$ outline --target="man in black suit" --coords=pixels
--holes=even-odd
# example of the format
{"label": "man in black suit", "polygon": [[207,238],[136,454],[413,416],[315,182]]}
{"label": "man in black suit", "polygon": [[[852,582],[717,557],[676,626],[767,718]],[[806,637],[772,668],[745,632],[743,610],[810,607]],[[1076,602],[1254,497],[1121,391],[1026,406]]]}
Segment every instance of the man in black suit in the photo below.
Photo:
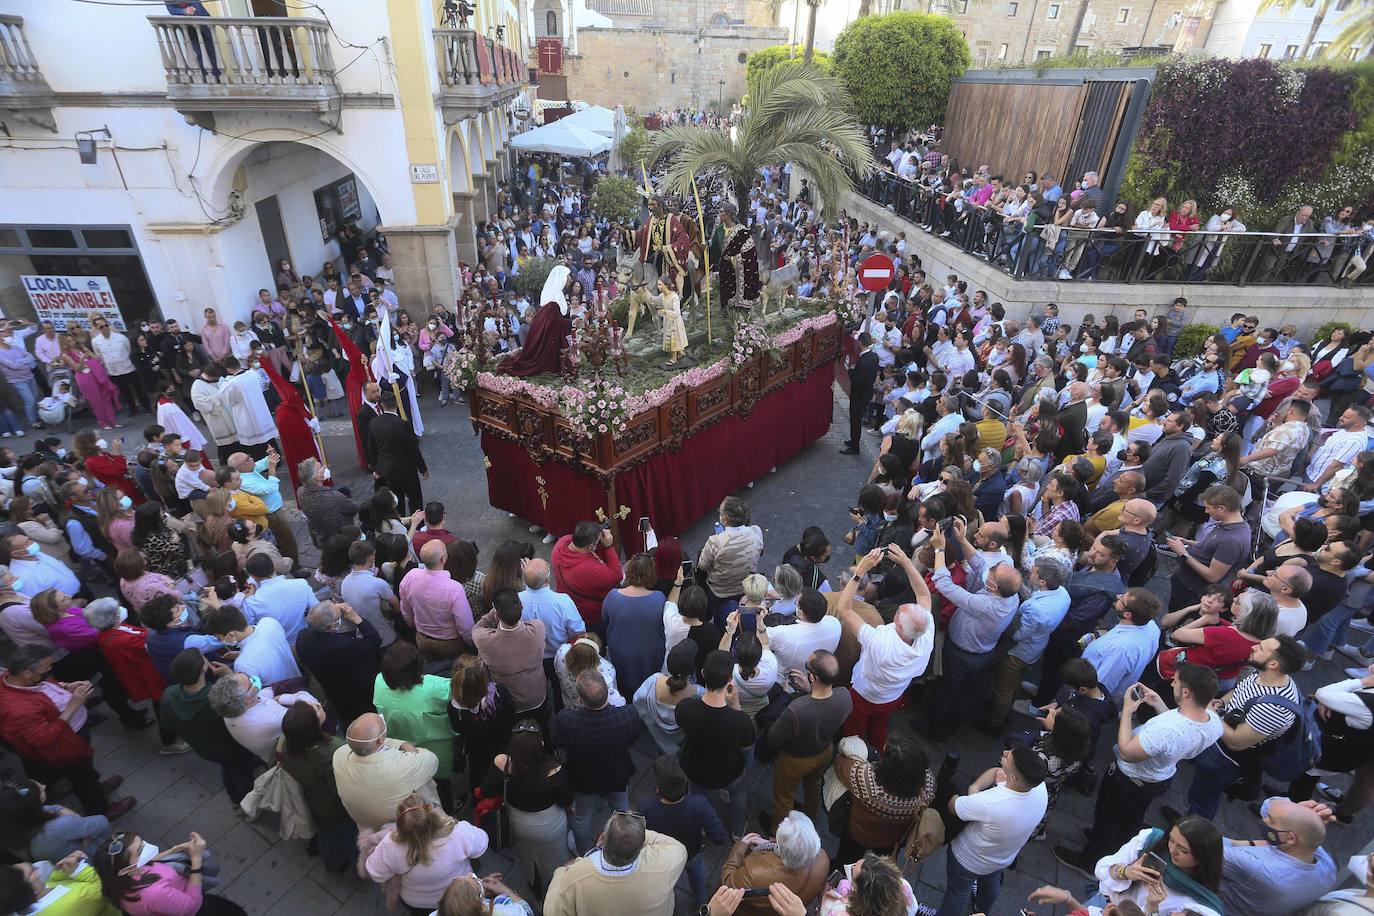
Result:
{"label": "man in black suit", "polygon": [[849,368],[850,390],[850,437],[841,451],[844,454],[859,454],[859,441],[864,418],[871,401],[879,371],[879,362],[877,354],[872,351],[873,339],[869,333],[863,331],[858,338],[858,342],[863,351],[853,365]]}
{"label": "man in black suit", "polygon": [[1085,451],[1088,435],[1086,430],[1088,386],[1084,383],[1075,381],[1068,385],[1069,400],[1057,415],[1057,421],[1062,430],[1059,444],[1055,450],[1056,461],[1061,462],[1069,455],[1079,455]]}
{"label": "man in black suit", "polygon": [[371,458],[372,454],[369,444],[369,431],[371,422],[381,415],[380,400],[381,387],[375,382],[366,382],[363,389],[363,403],[359,410],[357,426],[359,438],[364,447],[364,453],[368,463],[368,470],[376,471]]}
{"label": "man in black suit", "polygon": [[428,470],[411,423],[398,417],[395,397],[390,390],[383,390],[380,395],[381,414],[369,422],[366,444],[367,458],[377,484],[390,487],[398,501],[398,512],[402,517],[424,506],[421,490],[421,477],[428,479]]}

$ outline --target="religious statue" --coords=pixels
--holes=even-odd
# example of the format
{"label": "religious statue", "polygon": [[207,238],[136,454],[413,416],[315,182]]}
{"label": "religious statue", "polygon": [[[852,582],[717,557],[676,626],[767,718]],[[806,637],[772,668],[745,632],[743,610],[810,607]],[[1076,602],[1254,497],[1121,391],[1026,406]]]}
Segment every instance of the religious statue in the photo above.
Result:
{"label": "religious statue", "polygon": [[681,297],[671,286],[666,278],[660,278],[658,285],[659,293],[652,297],[658,313],[663,318],[662,335],[662,348],[669,357],[663,368],[670,369],[678,368],[684,357],[688,340],[686,327],[681,313]]}
{"label": "religious statue", "polygon": [[717,231],[720,243],[719,269],[721,298],[733,323],[745,320],[762,292],[757,249],[752,233],[738,221],[735,205],[727,203],[721,206],[719,213],[720,220]]}
{"label": "religious statue", "polygon": [[683,279],[688,271],[692,242],[688,223],[678,214],[670,213],[661,197],[653,196],[649,198],[649,221],[638,231],[637,242],[638,262],[654,265],[659,276],[668,278],[674,289],[681,293]]}

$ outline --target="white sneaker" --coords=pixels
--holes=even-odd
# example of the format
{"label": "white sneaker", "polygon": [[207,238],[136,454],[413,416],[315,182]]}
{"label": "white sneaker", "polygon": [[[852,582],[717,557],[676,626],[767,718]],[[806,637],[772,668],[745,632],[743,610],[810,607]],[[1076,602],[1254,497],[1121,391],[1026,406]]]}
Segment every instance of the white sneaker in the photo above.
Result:
{"label": "white sneaker", "polygon": [[543,527],[535,524],[531,524],[533,525],[528,526],[528,532],[532,534],[537,534],[545,530]]}
{"label": "white sneaker", "polygon": [[1061,269],[1058,274],[1058,279],[1063,280],[1068,280],[1072,279],[1072,275],[1069,271],[1065,269]]}
{"label": "white sneaker", "polygon": [[170,756],[188,753],[191,749],[190,745],[184,740],[179,740],[173,744],[160,746],[159,750],[159,754],[165,756]]}
{"label": "white sneaker", "polygon": [[547,544],[554,544],[557,539],[551,534],[545,534],[542,539],[542,543]]}
{"label": "white sneaker", "polygon": [[1349,623],[1349,628],[1368,634],[1374,634],[1374,624],[1372,624],[1366,619],[1352,619]]}

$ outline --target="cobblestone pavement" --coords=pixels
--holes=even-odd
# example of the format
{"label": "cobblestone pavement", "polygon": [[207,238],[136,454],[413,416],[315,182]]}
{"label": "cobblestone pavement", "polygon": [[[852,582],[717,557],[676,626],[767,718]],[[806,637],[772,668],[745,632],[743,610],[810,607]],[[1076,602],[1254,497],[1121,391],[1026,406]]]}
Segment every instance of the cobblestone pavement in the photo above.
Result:
{"label": "cobblestone pavement", "polygon": [[[158,755],[156,729],[128,734],[112,717],[94,730],[97,766],[103,776],[122,774],[126,780],[119,794],[136,796],[140,804],[118,824],[164,846],[182,841],[191,829],[203,834],[222,865],[222,892],[254,914],[367,914],[386,910],[378,887],[355,876],[326,874],[319,859],[308,857],[303,842],[279,839],[274,814],[250,823],[236,816],[222,790],[217,767],[188,754],[168,758]],[[841,456],[838,451],[847,435],[846,400],[837,388],[833,427],[828,435],[742,493],[765,534],[764,571],[769,571],[807,524],[820,523],[838,543],[853,496],[877,452],[878,437],[865,433],[862,457]],[[532,539],[543,557],[550,551],[524,523],[487,505],[482,457],[463,403],[439,409],[431,394],[421,402],[428,430],[422,445],[432,473],[424,486],[425,497],[446,503],[450,529],[481,544],[483,562],[502,538]],[[1045,883],[1068,887],[1083,899],[1084,878],[1058,864],[1051,851],[1058,841],[1079,845],[1081,829],[1092,819],[1092,799],[1066,788],[1049,822],[1046,840],[1029,843],[1006,876],[995,914],[1016,914],[1031,890]],[[348,420],[325,421],[324,430],[337,481],[363,497],[371,492],[370,480],[357,470]],[[962,755],[957,779],[966,782],[997,761],[999,740],[965,728],[953,745]],[[1374,820],[1367,812],[1351,827],[1331,826],[1326,844],[1338,863],[1371,842]],[[944,884],[944,850],[922,865],[913,882],[920,902],[938,905]],[[1261,837],[1259,822],[1241,803],[1227,802],[1216,822],[1229,837]],[[631,788],[632,799],[650,799],[654,791],[648,769],[657,748],[643,735],[634,750],[637,772]],[[751,771],[750,814],[771,805],[771,771],[757,766]],[[488,853],[479,865],[482,872],[501,871],[519,892],[526,887],[513,862],[501,853]],[[1299,678],[1309,689],[1339,677],[1338,657]],[[1190,774],[1187,765],[1161,802],[1182,809]],[[694,555],[712,529],[709,516],[682,537],[686,550]],[[1166,596],[1171,567],[1166,560],[1150,588]],[[709,847],[707,866],[716,875],[728,849]],[[837,575],[853,554],[840,544],[830,572]],[[895,730],[913,730],[912,714],[900,711],[893,721]],[[684,915],[692,908],[684,883],[679,886],[677,912]],[[302,522],[297,532],[310,566],[314,557]],[[947,749],[923,741],[934,766]],[[837,841],[820,825],[827,848],[833,852]],[[1108,750],[1099,751],[1098,772],[1104,769]],[[0,761],[0,770],[18,764],[12,757]],[[131,442],[138,437],[139,424],[126,431]],[[32,438],[13,443],[20,452]]]}

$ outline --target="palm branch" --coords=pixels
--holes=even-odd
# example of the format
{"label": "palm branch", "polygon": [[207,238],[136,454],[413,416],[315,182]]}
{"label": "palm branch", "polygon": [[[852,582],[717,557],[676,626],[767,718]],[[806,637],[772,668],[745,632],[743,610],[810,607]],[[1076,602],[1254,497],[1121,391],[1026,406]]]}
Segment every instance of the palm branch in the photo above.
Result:
{"label": "palm branch", "polygon": [[789,160],[808,175],[824,208],[837,207],[844,193],[852,187],[851,172],[864,174],[872,167],[873,161],[866,135],[854,119],[852,99],[837,79],[804,64],[785,64],[766,71],[757,82],[744,116],[731,133],[678,125],[659,132],[652,148],[652,160],[667,162],[666,182],[675,193],[690,194],[694,176],[713,171],[723,172],[733,186],[738,204],[744,205],[750,183],[764,165]]}

